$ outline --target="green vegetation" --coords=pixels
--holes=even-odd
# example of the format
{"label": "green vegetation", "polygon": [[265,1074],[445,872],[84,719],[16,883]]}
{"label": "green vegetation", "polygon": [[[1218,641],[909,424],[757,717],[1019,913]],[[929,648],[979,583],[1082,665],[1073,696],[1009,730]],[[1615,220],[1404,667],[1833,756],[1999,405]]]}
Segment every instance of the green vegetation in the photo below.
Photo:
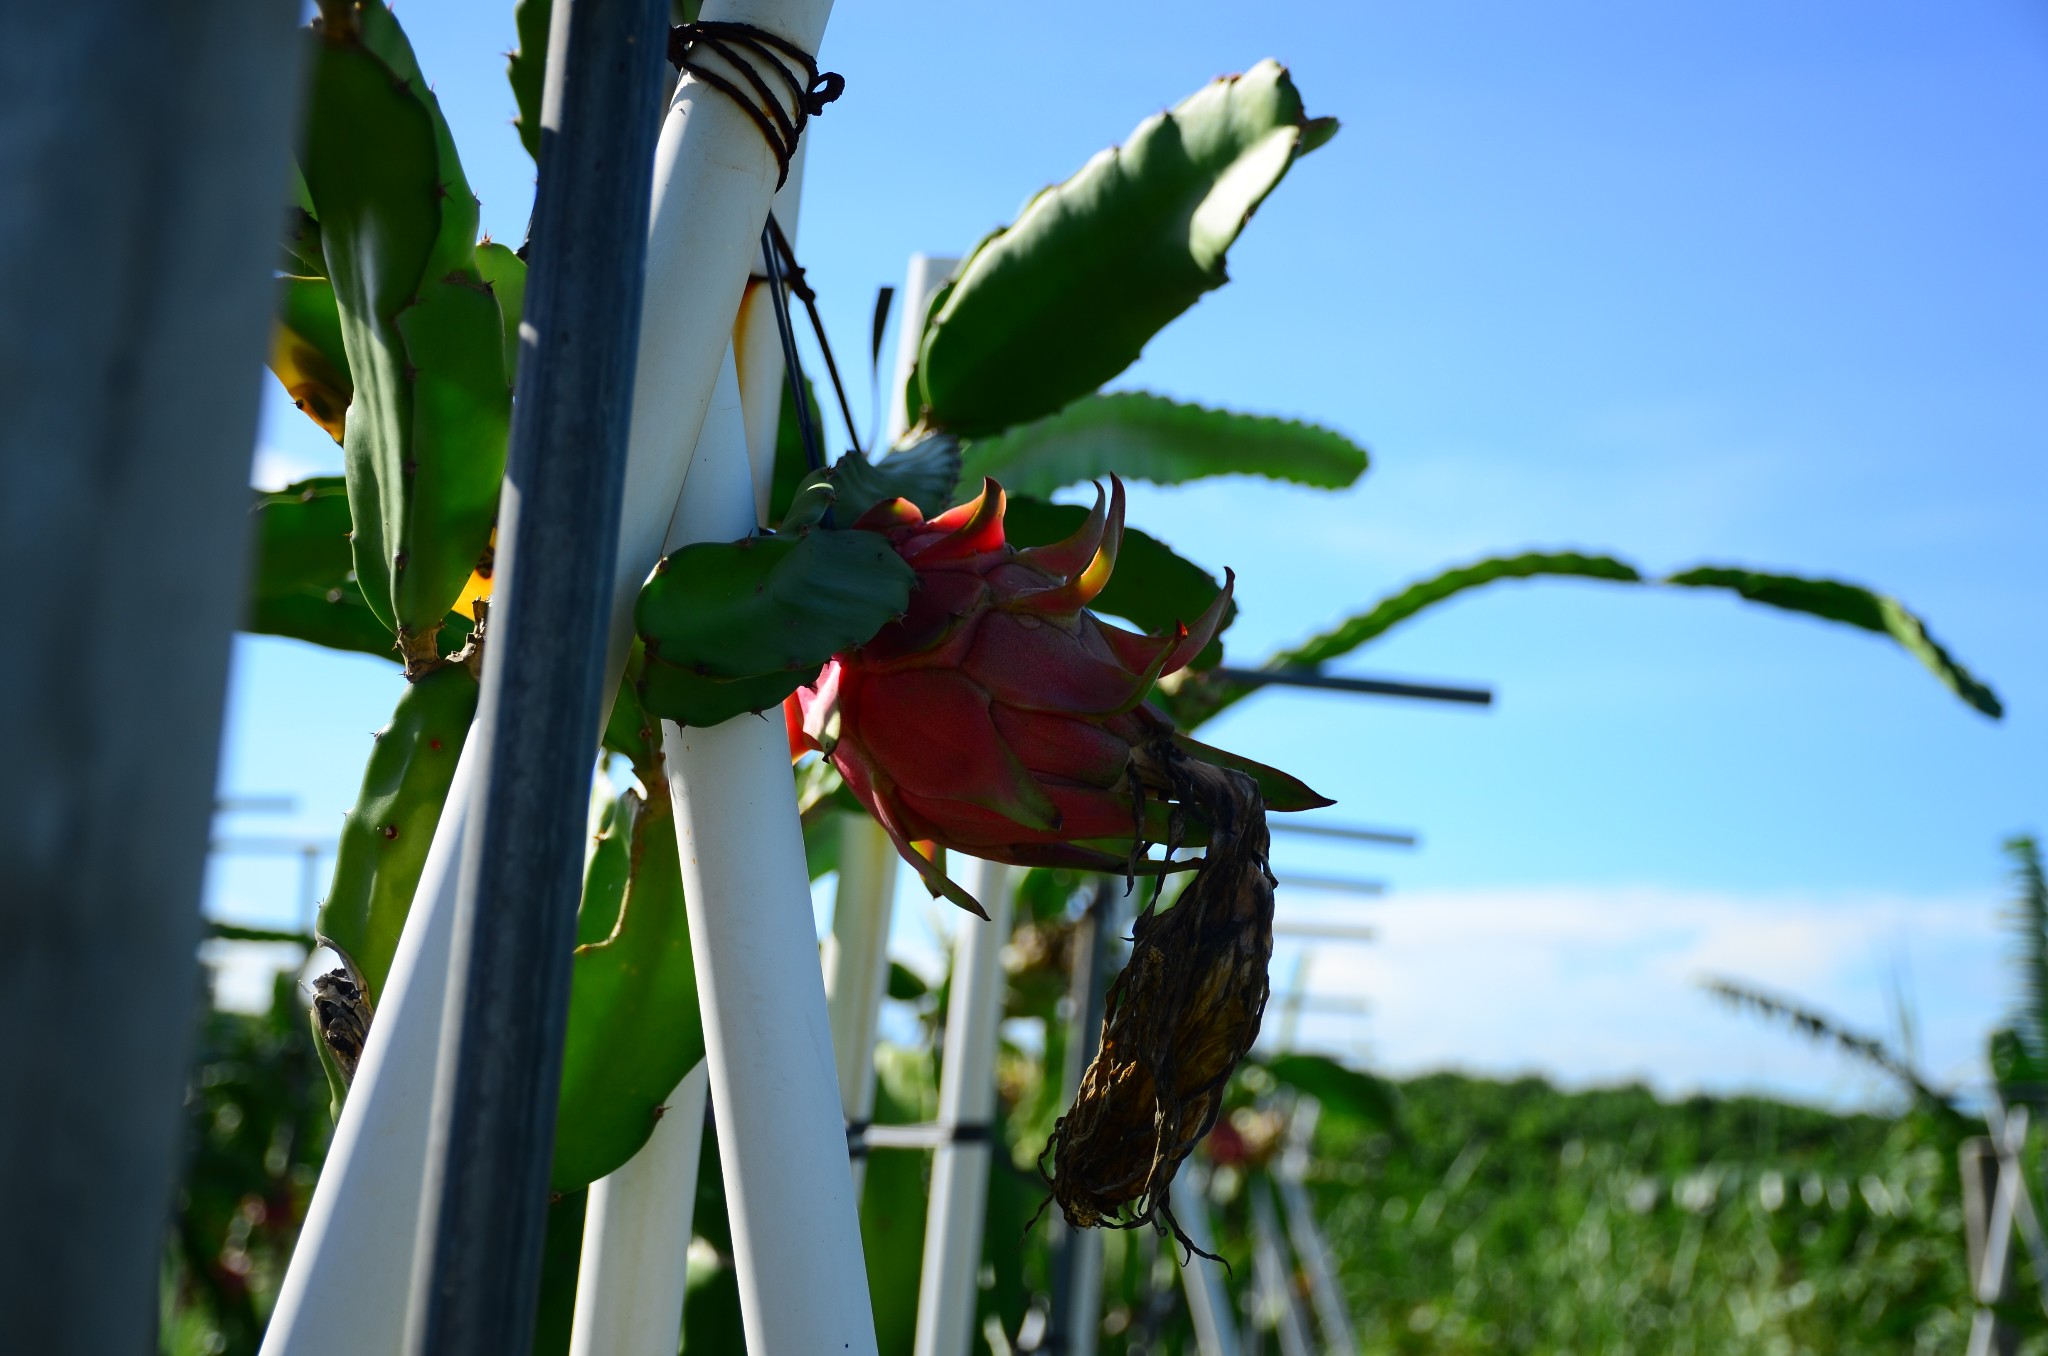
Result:
{"label": "green vegetation", "polygon": [[[1325,1112],[1308,1181],[1367,1353],[1959,1352],[1970,1323],[1955,1146],[1973,1125],[1930,1108],[1900,1116],[1842,1115],[1751,1096],[1662,1102],[1640,1086],[1568,1094],[1534,1078],[1508,1083],[1441,1073],[1401,1083],[1393,1127]],[[190,1092],[187,1171],[164,1259],[164,1353],[254,1353],[330,1135],[322,1076],[293,978],[285,975],[268,1014],[211,1013]],[[1169,1345],[1187,1330],[1176,1290],[1137,1286],[1132,1263],[1157,1254],[1149,1235],[1107,1235],[1106,1356],[1132,1349],[1145,1294],[1160,1311],[1151,1329]],[[1250,1274],[1244,1179],[1219,1170],[1219,1244],[1240,1278]],[[883,1154],[869,1171],[908,1169],[911,1195],[921,1197],[925,1165],[914,1155]],[[2013,1311],[2032,1341],[2048,1345],[2048,1321],[2024,1304]],[[1006,1253],[1037,1271],[1044,1226]],[[715,1201],[698,1222],[716,1234]],[[1022,1215],[999,1242],[1013,1243]]]}
{"label": "green vegetation", "polygon": [[1440,1073],[1405,1083],[1397,1132],[1332,1123],[1319,1136],[1311,1186],[1367,1351],[1434,1352],[1960,1352],[1971,1322],[1955,1151],[1966,1123],[1929,1109],[1894,1118],[1830,1113],[1751,1096],[1662,1102],[1639,1086],[1567,1094],[1533,1078],[1507,1084]]}
{"label": "green vegetation", "polygon": [[333,1131],[324,1075],[293,973],[277,978],[270,1012],[256,1016],[213,1010],[204,1022],[187,1096],[186,1160],[165,1252],[162,1279],[161,1350],[169,1356],[256,1352]]}

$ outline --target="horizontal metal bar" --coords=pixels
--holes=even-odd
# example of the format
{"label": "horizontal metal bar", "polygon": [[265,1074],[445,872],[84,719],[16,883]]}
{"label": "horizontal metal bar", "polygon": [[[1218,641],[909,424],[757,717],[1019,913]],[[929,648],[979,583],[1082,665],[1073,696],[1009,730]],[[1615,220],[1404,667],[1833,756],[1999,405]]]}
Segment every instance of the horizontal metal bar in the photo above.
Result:
{"label": "horizontal metal bar", "polygon": [[235,855],[330,855],[336,851],[337,844],[331,840],[304,839],[284,837],[246,836],[216,837],[208,844],[211,853]]}
{"label": "horizontal metal bar", "polygon": [[1303,889],[1320,890],[1369,896],[1379,896],[1385,894],[1387,888],[1384,882],[1377,881],[1307,875],[1290,874],[1278,876],[1280,886]]}
{"label": "horizontal metal bar", "polygon": [[1393,680],[1334,676],[1306,670],[1274,670],[1219,667],[1211,671],[1220,679],[1253,687],[1283,686],[1476,705],[1490,705],[1494,698],[1491,689],[1410,683]]}
{"label": "horizontal metal bar", "polygon": [[990,1124],[962,1122],[956,1125],[937,1123],[848,1126],[849,1151],[856,1156],[876,1149],[934,1149],[948,1143],[986,1143],[991,1141],[993,1130]]}
{"label": "horizontal metal bar", "polygon": [[309,947],[316,946],[316,940],[311,934],[292,930],[266,928],[209,920],[207,927],[207,937],[224,941],[258,943],[293,943]]}
{"label": "horizontal metal bar", "polygon": [[216,798],[214,805],[214,813],[265,813],[288,814],[297,812],[299,802],[297,797],[286,794],[253,794],[224,796]]}
{"label": "horizontal metal bar", "polygon": [[1411,848],[1417,844],[1417,835],[1412,832],[1296,821],[1289,819],[1276,819],[1268,822],[1271,832],[1386,844]]}
{"label": "horizontal metal bar", "polygon": [[1272,927],[1275,935],[1308,937],[1338,940],[1372,940],[1377,937],[1378,929],[1363,925],[1329,924],[1298,920],[1276,920]]}
{"label": "horizontal metal bar", "polygon": [[1284,1012],[1326,1015],[1362,1015],[1370,1012],[1370,1005],[1362,1000],[1335,997],[1301,998],[1290,995],[1274,1001]]}

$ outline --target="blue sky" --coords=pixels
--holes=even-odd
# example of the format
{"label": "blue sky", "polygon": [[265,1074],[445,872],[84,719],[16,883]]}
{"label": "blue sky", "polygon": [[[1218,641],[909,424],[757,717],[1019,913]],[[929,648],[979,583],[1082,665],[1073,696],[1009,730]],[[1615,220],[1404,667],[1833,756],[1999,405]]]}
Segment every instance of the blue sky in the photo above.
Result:
{"label": "blue sky", "polygon": [[[1380,944],[1318,952],[1310,986],[1370,1001],[1367,1019],[1305,1018],[1301,1038],[1403,1070],[1446,1062],[1591,1079],[1647,1074],[1668,1087],[1766,1085],[1840,1101],[1869,1091],[1838,1065],[1717,1011],[1689,986],[1704,968],[1752,975],[1886,1029],[1889,987],[1901,975],[1935,1072],[1965,1078],[2000,1002],[2001,837],[2048,826],[2048,541],[2042,447],[2048,422],[2048,16],[2016,1],[1949,5],[1112,5],[1056,20],[1035,7],[847,3],[832,22],[822,60],[848,77],[847,95],[814,124],[799,247],[845,361],[858,368],[875,287],[899,281],[909,252],[961,253],[1030,194],[1212,76],[1276,56],[1343,133],[1293,170],[1232,251],[1232,281],[1165,332],[1118,385],[1328,423],[1371,447],[1373,471],[1338,496],[1245,479],[1133,494],[1131,520],[1241,584],[1234,653],[1253,660],[1447,564],[1532,547],[1610,550],[1658,572],[1708,560],[1848,578],[1895,593],[2008,702],[2004,723],[1984,721],[1884,641],[1707,595],[1589,584],[1500,585],[1425,615],[1347,662],[1347,671],[1491,684],[1500,696],[1491,712],[1324,696],[1262,695],[1205,735],[1293,770],[1342,803],[1331,816],[1418,828],[1419,852],[1372,856],[1283,848],[1282,867],[1383,876],[1395,889],[1383,905],[1283,899],[1281,908],[1377,916]],[[248,640],[240,644],[224,787],[299,794],[304,829],[331,835],[398,681],[379,663]],[[519,239],[532,193],[498,54],[511,45],[510,4],[400,6],[449,116],[492,233]],[[259,471],[334,467],[337,452],[272,389]],[[215,907],[246,914],[292,896],[288,876],[243,863],[216,875]]]}

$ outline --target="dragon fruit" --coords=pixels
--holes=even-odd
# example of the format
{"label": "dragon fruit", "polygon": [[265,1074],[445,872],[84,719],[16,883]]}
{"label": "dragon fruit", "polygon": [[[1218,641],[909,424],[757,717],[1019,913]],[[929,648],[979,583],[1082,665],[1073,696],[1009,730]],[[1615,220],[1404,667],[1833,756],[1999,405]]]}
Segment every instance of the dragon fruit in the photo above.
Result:
{"label": "dragon fruit", "polygon": [[863,645],[837,655],[785,705],[794,752],[821,750],[932,890],[979,914],[979,905],[946,878],[936,847],[1024,866],[1047,865],[1149,874],[1168,864],[1143,860],[1143,844],[1177,841],[1209,826],[1200,806],[1176,805],[1169,780],[1154,765],[1176,755],[1245,771],[1262,785],[1273,808],[1300,809],[1330,803],[1284,774],[1187,739],[1146,699],[1156,680],[1185,666],[1210,642],[1230,602],[1231,580],[1201,617],[1165,636],[1141,636],[1107,624],[1086,609],[1108,583],[1123,533],[1124,487],[1115,478],[1081,529],[1064,542],[1019,550],[1004,539],[1004,490],[991,479],[976,499],[928,520],[906,499],[889,500],[868,511],[854,526],[884,533],[918,577],[906,614]]}
{"label": "dragon fruit", "polygon": [[[1004,491],[991,479],[978,498],[929,520],[905,499],[871,508],[854,527],[882,533],[918,577],[905,613],[864,644],[837,655],[785,705],[793,751],[820,750],[932,890],[979,914],[980,906],[944,873],[945,848],[1011,864],[1071,866],[1128,875],[1196,871],[1170,909],[1147,908],[1133,923],[1133,957],[1110,991],[1100,1051],[1046,1152],[1053,1194],[1071,1225],[1173,1228],[1166,1190],[1179,1164],[1214,1124],[1229,1075],[1256,1037],[1268,991],[1274,880],[1268,868],[1265,812],[1330,804],[1290,776],[1187,739],[1146,699],[1157,679],[1190,663],[1211,640],[1230,600],[1230,581],[1203,615],[1163,636],[1142,636],[1108,625],[1087,610],[1113,572],[1124,523],[1124,487],[1113,478],[1080,531],[1061,543],[1019,550],[1004,538]],[[1202,858],[1179,857],[1179,848],[1199,844]]]}

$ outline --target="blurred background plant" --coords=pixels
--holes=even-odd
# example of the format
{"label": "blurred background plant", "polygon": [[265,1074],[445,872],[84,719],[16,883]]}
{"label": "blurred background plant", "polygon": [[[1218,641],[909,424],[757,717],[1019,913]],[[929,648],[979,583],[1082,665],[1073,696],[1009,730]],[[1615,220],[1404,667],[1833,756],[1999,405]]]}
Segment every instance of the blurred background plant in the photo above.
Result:
{"label": "blurred background plant", "polygon": [[165,1252],[162,1287],[162,1350],[179,1356],[256,1351],[332,1133],[326,1081],[307,1018],[296,966],[276,976],[268,1010],[252,1013],[212,1008],[205,1019],[187,1097],[186,1167]]}

